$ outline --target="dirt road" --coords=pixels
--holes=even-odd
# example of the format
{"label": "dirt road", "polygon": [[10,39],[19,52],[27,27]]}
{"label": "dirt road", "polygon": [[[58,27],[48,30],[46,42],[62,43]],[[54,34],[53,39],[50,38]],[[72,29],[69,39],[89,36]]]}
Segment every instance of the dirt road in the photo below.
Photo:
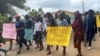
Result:
{"label": "dirt road", "polygon": [[[39,51],[38,49],[35,49],[35,45],[33,43],[33,47],[32,45],[30,51],[26,51],[25,47],[23,47],[23,50],[21,54],[20,55],[16,55],[16,51],[18,50],[18,45],[17,47],[14,43],[13,48],[13,50],[8,52],[8,55],[6,56],[47,56],[46,54],[47,53],[46,50],[46,45],[44,40],[45,48],[43,51]],[[82,44],[82,50],[83,56],[100,56],[100,38],[97,33],[96,37],[96,41],[93,41],[92,49],[90,50],[89,51],[86,46],[85,48],[83,42]],[[74,48],[73,43],[73,38],[71,38],[70,45],[68,46],[66,52],[67,50],[67,56],[76,56],[77,54],[77,49]],[[61,56],[62,54],[62,48],[61,46],[57,52],[55,48],[56,47],[52,47],[52,54],[51,55],[47,55],[50,56]],[[4,48],[8,49],[9,47],[9,43],[8,43],[2,48]],[[0,53],[1,54],[3,55],[1,56],[4,56],[3,53]]]}

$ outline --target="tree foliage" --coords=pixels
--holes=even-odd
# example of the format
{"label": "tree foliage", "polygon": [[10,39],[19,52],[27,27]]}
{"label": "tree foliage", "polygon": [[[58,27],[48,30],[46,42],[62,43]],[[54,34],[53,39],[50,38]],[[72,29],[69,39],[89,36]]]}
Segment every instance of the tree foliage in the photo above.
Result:
{"label": "tree foliage", "polygon": [[41,16],[42,18],[44,16],[44,12],[42,8],[40,8],[39,7],[38,12]]}
{"label": "tree foliage", "polygon": [[32,17],[38,14],[37,10],[33,9],[28,12],[28,13],[30,16],[31,17]]}
{"label": "tree foliage", "polygon": [[4,16],[0,15],[0,21],[3,21],[1,22],[6,23],[8,21],[7,16]]}
{"label": "tree foliage", "polygon": [[12,7],[14,6],[22,9],[25,9],[27,7],[23,4],[26,3],[26,0],[0,0],[0,13],[3,15],[8,14],[15,13],[15,11]]}

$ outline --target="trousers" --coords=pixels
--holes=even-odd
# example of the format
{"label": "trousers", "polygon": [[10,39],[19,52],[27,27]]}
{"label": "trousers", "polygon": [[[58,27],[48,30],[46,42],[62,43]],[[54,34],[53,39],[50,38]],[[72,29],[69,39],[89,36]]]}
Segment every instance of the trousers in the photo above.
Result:
{"label": "trousers", "polygon": [[86,32],[86,40],[89,44],[90,45],[87,45],[91,47],[92,43],[93,35],[94,37],[94,32],[92,31],[88,31],[90,32]]}

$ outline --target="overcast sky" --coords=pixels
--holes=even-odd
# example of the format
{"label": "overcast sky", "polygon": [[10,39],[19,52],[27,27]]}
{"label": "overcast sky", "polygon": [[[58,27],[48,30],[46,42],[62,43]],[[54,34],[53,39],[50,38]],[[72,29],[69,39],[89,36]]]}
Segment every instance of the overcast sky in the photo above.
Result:
{"label": "overcast sky", "polygon": [[[37,9],[41,7],[42,7],[45,12],[51,11],[49,12],[51,12],[59,10],[64,10],[71,11],[75,12],[74,11],[78,10],[82,12],[82,0],[27,0],[27,1],[26,5],[33,9]],[[99,6],[100,9],[100,0],[85,0],[85,11],[90,10],[88,9],[93,9],[97,11]],[[21,11],[24,12],[21,14],[25,14],[25,11]]]}

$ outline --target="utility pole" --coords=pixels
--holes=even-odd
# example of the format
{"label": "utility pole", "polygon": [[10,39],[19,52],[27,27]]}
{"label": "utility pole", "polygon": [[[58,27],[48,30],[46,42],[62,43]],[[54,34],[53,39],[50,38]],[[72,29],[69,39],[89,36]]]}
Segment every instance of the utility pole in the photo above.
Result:
{"label": "utility pole", "polygon": [[82,11],[84,15],[84,7],[85,3],[84,0],[82,0]]}

